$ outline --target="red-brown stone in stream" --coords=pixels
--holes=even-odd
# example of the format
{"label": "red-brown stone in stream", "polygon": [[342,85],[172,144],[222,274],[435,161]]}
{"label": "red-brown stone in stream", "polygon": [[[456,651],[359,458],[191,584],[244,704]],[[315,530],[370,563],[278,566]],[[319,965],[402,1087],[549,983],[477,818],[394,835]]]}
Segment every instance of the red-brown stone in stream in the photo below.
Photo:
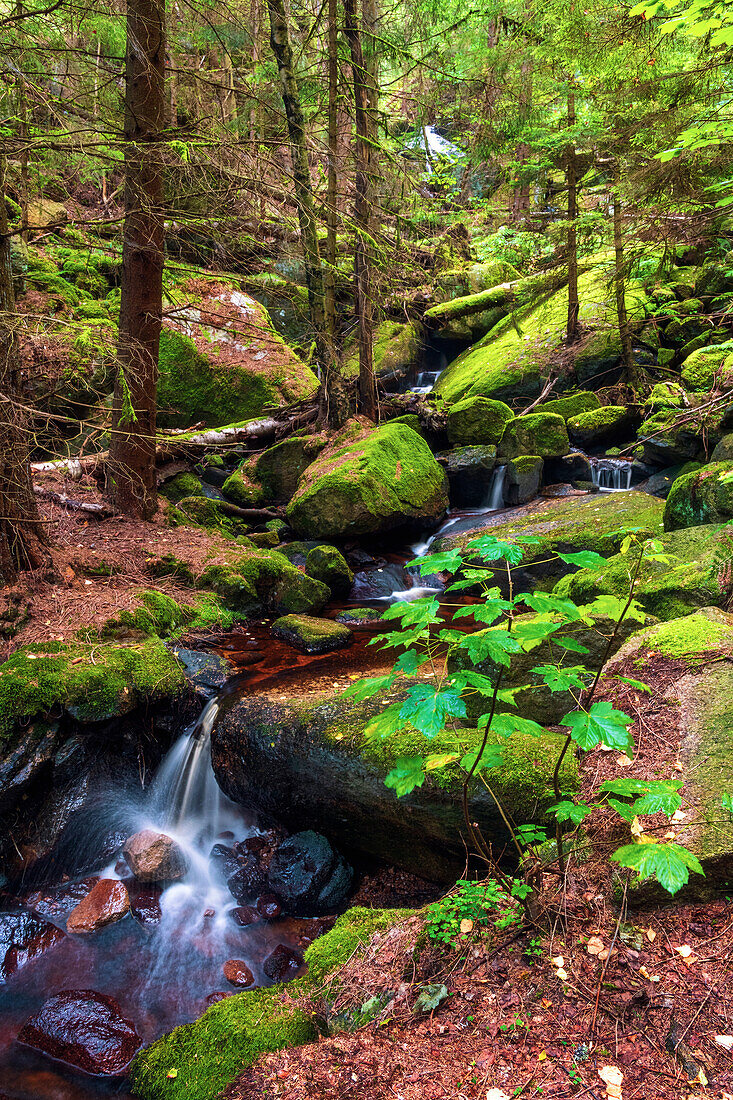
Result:
{"label": "red-brown stone in stream", "polygon": [[149,829],[145,829],[128,838],[123,847],[123,855],[136,879],[141,882],[162,882],[180,879],[187,871],[187,860],[180,846],[168,835]]}
{"label": "red-brown stone in stream", "polygon": [[48,891],[37,891],[27,897],[26,906],[40,916],[49,919],[57,919],[67,916],[79,900],[83,899],[96,884],[99,880],[99,876],[91,876],[78,882],[70,883]]}
{"label": "red-brown stone in stream", "polygon": [[224,964],[223,969],[224,976],[231,984],[242,987],[251,985],[255,982],[251,971],[244,961],[240,960],[231,959]]}
{"label": "red-brown stone in stream", "polygon": [[67,932],[82,934],[93,932],[124,917],[130,909],[129,897],[125,885],[118,880],[101,879],[86,896],[72,911],[67,920]]}
{"label": "red-brown stone in stream", "polygon": [[25,965],[46,952],[65,937],[64,932],[50,923],[26,912],[0,913],[0,982],[4,982]]}
{"label": "red-brown stone in stream", "polygon": [[162,916],[159,892],[151,890],[137,892],[130,898],[130,910],[134,918],[143,926],[156,926],[160,921]]}
{"label": "red-brown stone in stream", "polygon": [[18,1035],[19,1041],[50,1056],[91,1074],[103,1076],[117,1076],[123,1072],[142,1043],[132,1023],[121,1015],[118,1005],[111,997],[89,990],[65,990],[48,999],[37,1013],[27,1021]]}
{"label": "red-brown stone in stream", "polygon": [[[207,1007],[219,1002],[232,996],[232,992],[216,991],[208,995],[205,999],[205,1003]],[[2,1100],[1,1096],[0,1100]]]}
{"label": "red-brown stone in stream", "polygon": [[284,981],[293,975],[303,965],[304,959],[300,953],[287,945],[279,944],[263,962],[263,970],[267,977],[274,981]]}
{"label": "red-brown stone in stream", "polygon": [[237,924],[245,927],[257,922],[261,919],[260,915],[257,910],[250,906],[241,906],[232,910],[232,915]]}
{"label": "red-brown stone in stream", "polygon": [[282,912],[282,907],[276,897],[272,894],[263,895],[257,899],[256,906],[257,912],[266,920],[273,920],[280,916]]}

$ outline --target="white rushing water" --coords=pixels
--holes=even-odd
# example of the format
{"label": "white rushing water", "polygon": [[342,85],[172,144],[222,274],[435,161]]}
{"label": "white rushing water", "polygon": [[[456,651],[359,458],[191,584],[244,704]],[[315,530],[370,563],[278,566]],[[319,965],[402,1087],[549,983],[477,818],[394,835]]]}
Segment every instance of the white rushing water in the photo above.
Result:
{"label": "white rushing water", "polygon": [[630,489],[632,472],[631,463],[622,459],[614,458],[606,458],[602,459],[590,458],[593,483],[602,491],[625,491]]}
{"label": "white rushing water", "polygon": [[409,388],[412,393],[424,395],[430,393],[433,389],[441,373],[440,369],[435,371],[428,371],[420,372],[417,376],[416,383]]}

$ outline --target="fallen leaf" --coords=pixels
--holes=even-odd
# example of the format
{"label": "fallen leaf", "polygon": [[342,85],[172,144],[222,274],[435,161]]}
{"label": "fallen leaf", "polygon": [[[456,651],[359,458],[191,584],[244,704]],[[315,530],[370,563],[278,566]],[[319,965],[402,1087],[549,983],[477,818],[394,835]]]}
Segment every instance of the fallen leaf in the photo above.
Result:
{"label": "fallen leaf", "polygon": [[592,936],[588,941],[586,948],[587,952],[592,955],[599,955],[601,951],[603,951],[605,946],[601,938],[597,936]]}
{"label": "fallen leaf", "polygon": [[625,753],[616,759],[616,764],[621,767],[628,767],[632,764],[632,760]]}
{"label": "fallen leaf", "polygon": [[501,1088],[491,1088],[486,1095],[486,1100],[509,1100],[508,1096]]}
{"label": "fallen leaf", "polygon": [[630,826],[630,830],[633,837],[638,841],[643,835],[643,828],[637,816],[635,816],[632,821]]}
{"label": "fallen leaf", "polygon": [[673,822],[684,822],[687,818],[687,814],[681,810],[677,809],[672,816],[670,820]]}
{"label": "fallen leaf", "polygon": [[547,1056],[546,1050],[542,1050],[538,1055],[538,1061],[541,1062],[545,1060],[546,1060]]}
{"label": "fallen leaf", "polygon": [[563,967],[559,967],[556,972],[558,978],[562,981],[568,981],[568,973]]}
{"label": "fallen leaf", "polygon": [[623,1074],[619,1068],[611,1065],[601,1067],[598,1071],[598,1074],[606,1086],[606,1093],[609,1100],[622,1100],[622,1095],[621,1086],[623,1079]]}
{"label": "fallen leaf", "polygon": [[678,761],[677,760],[674,764],[674,769],[678,772],[682,772],[683,770],[683,765]]}
{"label": "fallen leaf", "polygon": [[641,976],[647,980],[653,982],[658,982],[661,978],[657,975],[651,975],[645,966],[641,965],[639,969]]}
{"label": "fallen leaf", "polygon": [[714,1038],[715,1043],[720,1046],[729,1051],[733,1050],[733,1036],[727,1035],[716,1035]]}
{"label": "fallen leaf", "polygon": [[564,958],[561,954],[551,959],[552,964],[558,967],[564,967]]}
{"label": "fallen leaf", "polygon": [[653,929],[649,928],[646,932],[647,939],[653,943],[656,938],[657,934]]}
{"label": "fallen leaf", "polygon": [[473,930],[474,926],[474,921],[465,917],[460,923],[460,930],[461,934],[465,934],[469,933]]}

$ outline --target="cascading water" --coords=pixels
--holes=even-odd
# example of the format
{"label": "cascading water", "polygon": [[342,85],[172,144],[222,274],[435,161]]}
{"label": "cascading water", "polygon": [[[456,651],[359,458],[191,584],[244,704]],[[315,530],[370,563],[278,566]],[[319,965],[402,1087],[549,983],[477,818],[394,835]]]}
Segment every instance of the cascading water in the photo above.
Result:
{"label": "cascading water", "polygon": [[602,491],[625,491],[630,489],[631,485],[632,470],[631,463],[622,459],[614,458],[591,458],[592,483]]}
{"label": "cascading water", "polygon": [[426,371],[420,372],[417,376],[416,383],[410,389],[412,393],[424,395],[430,393],[433,389],[442,371],[438,370],[436,371]]}

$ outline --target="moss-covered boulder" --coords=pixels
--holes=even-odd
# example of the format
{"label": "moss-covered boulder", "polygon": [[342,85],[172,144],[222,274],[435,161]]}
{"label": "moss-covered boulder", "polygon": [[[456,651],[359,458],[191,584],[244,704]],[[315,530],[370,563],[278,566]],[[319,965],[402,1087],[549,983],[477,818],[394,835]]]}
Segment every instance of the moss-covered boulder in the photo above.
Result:
{"label": "moss-covered boulder", "polygon": [[[576,351],[573,365],[574,373],[578,383],[586,385],[606,385],[614,379],[622,352],[620,336],[617,326],[601,328],[584,341]],[[643,299],[632,291],[633,307],[636,313],[643,308]]]}
{"label": "moss-covered boulder", "polygon": [[308,397],[317,389],[318,379],[275,332],[266,310],[254,299],[228,284],[211,283],[202,295],[198,282],[184,283],[176,292],[186,299],[186,307],[174,313],[164,326],[160,342],[158,394],[159,409],[158,420],[162,427],[184,427],[196,421],[205,421],[209,428],[258,416],[267,406],[276,406]]}
{"label": "moss-covered boulder", "polygon": [[686,390],[694,392],[701,391],[706,392],[716,388],[727,387],[733,382],[733,340],[725,343],[702,348],[686,357],[681,366],[681,380]]}
{"label": "moss-covered boulder", "polygon": [[562,457],[571,450],[565,420],[560,416],[552,413],[538,412],[513,418],[507,424],[499,446],[500,455],[512,459],[522,455],[538,456],[544,458]]}
{"label": "moss-covered boulder", "polygon": [[504,498],[506,503],[510,505],[521,505],[533,500],[537,495],[542,479],[544,464],[543,458],[532,455],[520,455],[508,462],[506,469],[504,488]]}
{"label": "moss-covered boulder", "polygon": [[[733,532],[724,526],[701,526],[674,531],[660,537],[666,562],[654,561],[649,553],[644,556],[634,592],[635,598],[648,613],[663,621],[679,618],[701,607],[727,604],[731,591],[730,573],[733,562]],[[612,595],[624,599],[629,593],[637,557],[619,554],[611,557],[599,569],[583,569],[562,579],[554,589],[557,594],[568,596],[577,603],[587,603],[602,595]]]}
{"label": "moss-covered boulder", "polygon": [[[223,716],[212,737],[212,762],[221,788],[236,801],[277,817],[292,828],[306,822],[344,848],[383,859],[434,881],[446,882],[465,864],[459,775],[441,772],[407,796],[398,799],[383,781],[400,756],[456,750],[456,736],[468,748],[477,743],[478,732],[467,730],[429,740],[413,733],[399,733],[378,741],[364,732],[370,718],[383,708],[384,702],[355,703],[333,694],[286,702],[251,696],[240,700]],[[538,740],[518,732],[503,742],[505,766],[491,770],[487,780],[515,821],[543,821],[552,799],[552,771],[559,740],[552,736]],[[487,836],[504,840],[506,830],[494,799],[482,782],[471,784],[470,812]],[[562,786],[574,787],[575,763],[568,761]]]}
{"label": "moss-covered boulder", "polygon": [[638,420],[626,406],[604,406],[570,418],[567,423],[568,431],[572,439],[582,448],[598,447],[612,443],[620,444],[630,437]]}
{"label": "moss-covered boulder", "polygon": [[167,498],[171,502],[176,503],[185,497],[201,495],[201,482],[197,476],[190,472],[183,472],[178,474],[169,481],[164,484],[160,490],[161,494]]}
{"label": "moss-covered boulder", "polygon": [[223,502],[205,496],[197,495],[184,497],[168,508],[166,518],[169,525],[174,527],[187,526],[201,527],[209,531],[218,533],[226,537],[244,539],[249,529],[246,523],[240,518],[229,515]]}
{"label": "moss-covered boulder", "polygon": [[644,461],[654,465],[669,466],[705,458],[703,421],[684,414],[684,411],[668,406],[659,409],[650,417],[644,421],[638,431],[638,438],[642,444]]}
{"label": "moss-covered boulder", "polygon": [[726,522],[733,518],[733,461],[713,463],[677,478],[673,484],[667,497],[663,524],[667,530]]}
{"label": "moss-covered boulder", "polygon": [[233,503],[242,508],[259,506],[265,501],[266,495],[262,485],[258,482],[253,481],[248,472],[247,464],[243,464],[226,479],[222,487],[222,495]]}
{"label": "moss-covered boulder", "polygon": [[502,437],[507,423],[513,419],[513,414],[510,408],[502,402],[479,396],[473,396],[460,401],[451,406],[447,419],[447,430],[449,442],[456,445],[497,445]]}
{"label": "moss-covered boulder", "polygon": [[305,565],[306,573],[312,577],[328,586],[334,596],[345,596],[350,590],[354,580],[354,576],[345,559],[336,547],[325,545],[318,545],[307,552]]}
{"label": "moss-covered boulder", "polygon": [[319,654],[332,651],[348,645],[352,639],[352,633],[348,626],[326,619],[303,615],[292,614],[278,618],[272,625],[271,632],[273,636],[304,652],[311,654]]}
{"label": "moss-covered boulder", "polygon": [[456,508],[481,507],[488,499],[496,465],[496,446],[492,445],[457,447],[449,451],[437,453],[436,458],[447,474],[451,506]]}
{"label": "moss-covered boulder", "polygon": [[538,411],[560,415],[567,421],[574,417],[600,408],[600,402],[596,394],[591,391],[580,391],[544,402],[538,407]]}
{"label": "moss-covered boulder", "polygon": [[[644,680],[649,656],[670,662],[664,676],[664,688],[655,707],[655,721],[679,743],[680,776],[670,768],[668,774],[684,781],[683,799],[686,818],[678,839],[698,857],[706,875],[691,874],[690,881],[676,897],[682,900],[705,900],[719,894],[729,895],[733,881],[733,821],[721,805],[722,794],[729,792],[733,754],[733,616],[713,607],[643,630],[628,641],[606,668],[613,677],[622,663],[626,673]],[[632,905],[669,899],[655,882],[639,883],[632,878],[626,899]]]}
{"label": "moss-covered boulder", "polygon": [[[375,335],[373,352],[375,373],[382,378],[403,378],[414,372],[418,368],[422,344],[421,334],[418,325],[414,322],[397,322],[386,319],[378,325]],[[358,337],[356,333],[346,345],[342,372],[348,377],[358,377],[359,368]]]}
{"label": "moss-covered boulder", "polygon": [[662,382],[655,384],[645,403],[646,407],[650,414],[666,409],[681,409],[685,403],[685,392],[682,386],[677,383],[667,382]]}
{"label": "moss-covered boulder", "polygon": [[359,423],[351,422],[302,474],[296,491],[287,508],[287,520],[297,533],[307,538],[338,538],[377,533],[413,523],[426,525],[437,521],[447,509],[448,497],[445,476],[425,441],[408,427],[390,422],[376,429],[363,428]]}
{"label": "moss-covered boulder", "polygon": [[219,560],[206,567],[198,581],[199,587],[211,589],[219,595],[228,608],[244,616],[267,614],[318,614],[331,596],[328,587],[295,567],[283,554],[273,550],[237,550],[221,556]]}
{"label": "moss-covered boulder", "polygon": [[369,608],[349,607],[339,612],[336,616],[335,621],[353,628],[359,628],[383,622],[382,611],[376,608]]}
{"label": "moss-covered boulder", "polygon": [[253,483],[262,487],[264,498],[269,501],[287,503],[294,493],[301,475],[320,453],[327,441],[325,434],[291,436],[267,449],[245,465]]}
{"label": "moss-covered boulder", "polygon": [[722,438],[716,445],[712,453],[711,458],[711,462],[722,462],[733,461],[733,433],[729,433]]}
{"label": "moss-covered boulder", "polygon": [[315,1041],[318,1035],[315,1019],[317,1008],[317,991],[328,977],[363,945],[367,945],[374,933],[390,928],[408,915],[406,911],[354,908],[340,916],[331,930],[308,947],[305,954],[308,972],[288,985],[278,985],[239,994],[218,1002],[207,1010],[199,1020],[177,1028],[139,1053],[133,1063],[130,1075],[133,1095],[149,1100],[213,1100],[263,1053]]}
{"label": "moss-covered boulder", "polygon": [[11,735],[17,723],[52,712],[63,711],[80,723],[102,722],[129,713],[140,705],[153,703],[184,692],[187,683],[183,670],[173,654],[158,637],[150,637],[131,645],[48,642],[18,649],[0,669],[0,742]]}

